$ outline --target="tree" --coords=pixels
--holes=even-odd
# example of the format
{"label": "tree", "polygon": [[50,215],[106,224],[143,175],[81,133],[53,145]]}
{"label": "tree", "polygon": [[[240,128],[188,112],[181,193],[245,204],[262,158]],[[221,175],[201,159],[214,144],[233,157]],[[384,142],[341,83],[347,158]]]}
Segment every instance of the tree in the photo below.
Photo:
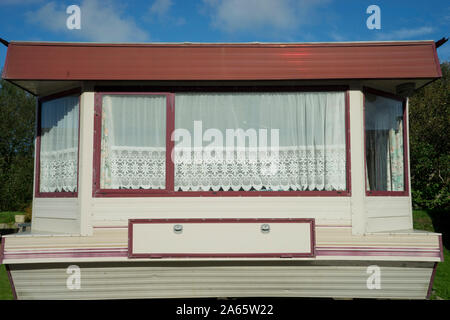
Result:
{"label": "tree", "polygon": [[441,63],[442,78],[419,90],[410,98],[409,106],[410,122],[410,147],[411,177],[413,205],[417,208],[448,210],[450,201],[450,192],[449,188],[450,176],[450,139],[449,135],[450,115],[450,62]]}
{"label": "tree", "polygon": [[32,196],[34,149],[35,109],[35,98],[16,86],[4,80],[0,80],[0,211],[12,211],[21,210],[31,202]]}

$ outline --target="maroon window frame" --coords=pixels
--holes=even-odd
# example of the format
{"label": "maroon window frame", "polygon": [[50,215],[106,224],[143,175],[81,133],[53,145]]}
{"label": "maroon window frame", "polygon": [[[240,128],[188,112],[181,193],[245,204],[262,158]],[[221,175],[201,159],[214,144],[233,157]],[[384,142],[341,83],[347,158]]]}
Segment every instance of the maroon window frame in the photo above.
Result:
{"label": "maroon window frame", "polygon": [[[252,86],[207,86],[193,87],[189,86],[171,87],[120,87],[96,87],[95,99],[94,135],[93,188],[93,197],[187,197],[216,196],[231,197],[264,196],[268,197],[291,196],[351,196],[351,187],[350,134],[349,99],[349,86],[338,86],[333,86]],[[345,93],[345,122],[346,144],[346,190],[332,191],[174,191],[174,164],[171,157],[175,142],[171,141],[171,135],[175,128],[175,96],[177,92],[324,92],[327,91],[341,91]],[[166,116],[166,189],[100,189],[101,149],[101,135],[102,99],[103,95],[167,95]]]}
{"label": "maroon window frame", "polygon": [[[364,143],[364,165],[365,187],[366,196],[409,196],[408,155],[408,147],[407,124],[407,108],[406,104],[407,100],[404,98],[395,94],[383,91],[368,87],[364,87],[363,90],[364,95],[363,100]],[[365,104],[365,99],[367,93],[384,97],[402,102],[403,110],[403,139],[404,179],[404,191],[387,191],[367,190],[367,174],[366,169],[367,165],[366,150],[366,141],[365,118],[366,111]]]}
{"label": "maroon window frame", "polygon": [[[156,194],[159,195],[166,194],[174,189],[174,165],[171,159],[171,153],[173,149],[174,143],[171,139],[171,134],[174,130],[174,94],[167,92],[97,92],[95,95],[94,135],[94,166],[93,197],[109,196],[129,196],[133,195],[138,196],[148,196]],[[103,96],[106,95],[149,95],[166,96],[166,162],[165,185],[165,189],[101,189],[100,186],[101,162],[101,146],[102,124],[102,112]]]}
{"label": "maroon window frame", "polygon": [[[78,196],[79,184],[79,155],[80,133],[80,123],[81,101],[80,102],[81,94],[81,88],[77,88],[71,90],[65,91],[51,95],[38,98],[37,105],[37,112],[36,135],[36,155],[35,164],[36,168],[35,173],[35,198],[72,198]],[[42,103],[66,96],[70,96],[72,95],[79,95],[78,131],[78,135],[77,158],[77,187],[75,192],[40,192],[40,163],[41,141],[41,129]]]}

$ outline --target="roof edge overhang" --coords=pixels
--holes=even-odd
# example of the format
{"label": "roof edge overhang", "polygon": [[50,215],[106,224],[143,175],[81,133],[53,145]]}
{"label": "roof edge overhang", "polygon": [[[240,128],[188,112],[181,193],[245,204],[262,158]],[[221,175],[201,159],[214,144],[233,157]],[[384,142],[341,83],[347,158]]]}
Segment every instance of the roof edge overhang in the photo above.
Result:
{"label": "roof edge overhang", "polygon": [[421,45],[425,43],[428,44],[435,42],[434,40],[393,40],[391,41],[347,41],[325,42],[257,42],[259,41],[251,42],[87,42],[55,41],[10,41],[9,44],[20,45],[33,45],[40,46],[44,45],[53,46],[100,46],[104,47],[117,46],[123,46],[127,47],[140,46],[148,47],[157,46],[198,46],[202,47],[215,46],[233,47],[234,46],[284,46],[311,46],[315,47],[320,46],[356,46],[360,45],[364,46],[391,45]]}
{"label": "roof edge overhang", "polygon": [[323,43],[92,43],[70,42],[35,42],[13,41],[9,43],[2,77],[35,94],[40,94],[31,83],[39,81],[64,82],[95,81],[267,81],[290,80],[301,81],[305,80],[406,79],[419,79],[429,82],[442,76],[434,40],[418,41],[337,42]]}

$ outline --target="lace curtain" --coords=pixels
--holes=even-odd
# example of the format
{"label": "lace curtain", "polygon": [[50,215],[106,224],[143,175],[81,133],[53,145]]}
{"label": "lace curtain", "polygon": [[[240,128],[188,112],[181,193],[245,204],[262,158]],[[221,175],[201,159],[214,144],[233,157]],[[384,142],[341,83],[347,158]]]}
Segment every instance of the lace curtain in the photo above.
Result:
{"label": "lace curtain", "polygon": [[366,122],[365,126],[366,130],[366,165],[367,189],[375,191],[404,191],[404,170],[403,147],[403,106],[401,101],[391,99],[383,97],[367,94],[366,99],[365,116]]}
{"label": "lace curtain", "polygon": [[[316,190],[346,190],[345,110],[345,98],[343,92],[289,93],[259,93],[185,93],[176,95],[175,128],[189,131],[193,139],[198,139],[199,135],[194,131],[200,131],[200,141],[179,141],[175,147],[175,191],[230,191],[254,190],[259,191]],[[231,147],[226,137],[229,129],[256,132],[257,145],[248,144],[241,148]],[[221,133],[222,141],[215,141],[209,133]],[[278,130],[278,139],[272,139],[272,129]],[[201,130],[194,127],[201,122]]]}
{"label": "lace curtain", "polygon": [[40,177],[39,190],[42,192],[75,192],[77,188],[78,137],[79,110],[78,96],[69,96],[41,103],[41,126],[40,149]]}
{"label": "lace curtain", "polygon": [[166,119],[166,97],[155,95],[107,95],[103,97],[102,120],[101,160],[100,181],[101,189],[165,189],[165,183]]}
{"label": "lace curtain", "polygon": [[[176,133],[185,133],[184,139],[174,135],[176,145],[173,154],[175,166],[175,191],[244,190],[346,190],[345,117],[345,100],[343,92],[314,93],[180,93],[176,95],[175,120]],[[101,189],[165,189],[165,122],[166,103],[164,96],[148,95],[104,95],[102,120],[101,167]],[[227,144],[227,130],[254,130],[257,134],[257,145],[249,143],[238,147]],[[210,136],[211,130],[223,136],[222,141],[216,141]],[[278,136],[272,136],[271,129],[278,129]],[[195,127],[201,122],[201,128]]]}

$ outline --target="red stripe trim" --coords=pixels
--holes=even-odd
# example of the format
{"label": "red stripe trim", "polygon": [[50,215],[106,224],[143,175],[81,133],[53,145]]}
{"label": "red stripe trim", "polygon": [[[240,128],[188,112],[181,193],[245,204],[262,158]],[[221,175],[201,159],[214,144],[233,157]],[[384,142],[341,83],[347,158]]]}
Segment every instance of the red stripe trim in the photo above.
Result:
{"label": "red stripe trim", "polygon": [[[297,197],[301,196],[308,197],[329,197],[350,196],[350,193],[346,191],[169,191],[161,189],[103,189],[95,194],[95,197],[102,197],[106,198],[111,197],[117,197],[121,198],[132,197],[263,197]],[[129,190],[129,193],[124,191]]]}
{"label": "red stripe trim", "polygon": [[420,257],[439,257],[439,253],[435,252],[428,252],[406,251],[361,251],[339,250],[324,250],[316,249],[317,256],[397,256]]}
{"label": "red stripe trim", "polygon": [[0,265],[1,265],[4,259],[4,254],[6,238],[5,238],[1,236],[0,237]]}
{"label": "red stripe trim", "polygon": [[117,252],[113,253],[109,252],[89,252],[67,253],[35,253],[37,254],[27,253],[24,254],[16,253],[5,254],[5,259],[28,259],[37,258],[35,259],[44,258],[84,258],[107,257],[127,257],[127,251],[125,250],[122,252]]}
{"label": "red stripe trim", "polygon": [[124,228],[128,228],[128,226],[95,226],[92,228],[97,229],[115,229]]}
{"label": "red stripe trim", "polygon": [[[108,257],[128,257],[128,252],[125,248],[123,251],[119,251],[113,252],[109,251],[97,252],[90,251],[82,252],[70,252],[29,253],[8,253],[4,255],[4,260],[9,259],[23,259],[56,258],[85,258]],[[440,257],[439,253],[435,252],[400,251],[370,251],[328,250],[323,250],[316,248],[315,251],[315,256],[357,256],[361,257],[366,256],[397,256],[420,257]],[[174,254],[156,254],[147,254],[143,256],[139,254],[134,254],[134,257],[141,258],[161,258],[166,257],[170,258],[193,257],[200,257],[204,258],[209,257],[229,258],[233,257],[237,258],[242,257],[263,258],[264,257],[307,257],[305,256],[299,256],[298,253],[294,254],[290,253],[245,254],[196,254],[192,253]]]}
{"label": "red stripe trim", "polygon": [[39,250],[24,250],[18,249],[7,254],[16,254],[35,253],[37,254],[42,253],[54,253],[75,252],[96,252],[94,251],[103,252],[109,252],[126,250],[128,248],[124,247],[120,247],[122,248],[83,248],[61,249]]}
{"label": "red stripe trim", "polygon": [[343,247],[323,246],[319,246],[316,248],[320,250],[324,249],[328,249],[333,250],[333,249],[340,250],[346,249],[351,250],[362,250],[366,249],[373,250],[410,250],[423,251],[436,252],[440,249],[436,248],[432,248],[414,247],[383,247],[363,246],[349,246]]}
{"label": "red stripe trim", "polygon": [[[351,225],[315,225],[316,228],[320,227],[327,228],[351,228]],[[119,229],[128,228],[127,224],[125,227],[125,225],[123,226],[95,226],[92,228],[97,229]]]}
{"label": "red stripe trim", "polygon": [[353,226],[349,225],[316,225],[316,227],[320,227],[335,228],[333,227],[340,228],[350,228]]}
{"label": "red stripe trim", "polygon": [[262,223],[266,222],[277,223],[312,223],[315,219],[297,218],[210,218],[177,218],[173,219],[129,219],[130,224],[143,223],[149,224],[156,223]]}
{"label": "red stripe trim", "polygon": [[202,254],[194,253],[163,253],[141,254],[133,254],[130,258],[193,258],[272,258],[293,258],[300,257],[305,258],[312,257],[312,254],[310,253],[286,252],[288,253],[238,253],[240,254],[232,253],[225,253],[221,254],[215,253],[206,253]]}
{"label": "red stripe trim", "polygon": [[439,246],[440,254],[441,262],[445,261],[444,260],[443,247],[442,234],[440,234],[439,237]]}

